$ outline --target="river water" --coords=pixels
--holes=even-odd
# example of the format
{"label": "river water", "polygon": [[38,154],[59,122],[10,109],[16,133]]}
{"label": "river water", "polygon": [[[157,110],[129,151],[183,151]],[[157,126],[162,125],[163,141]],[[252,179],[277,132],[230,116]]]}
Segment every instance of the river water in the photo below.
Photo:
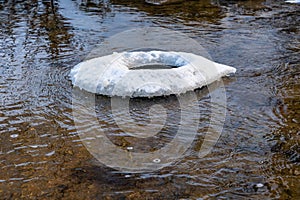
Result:
{"label": "river water", "polygon": [[[127,1],[123,0],[99,1],[58,0],[52,9],[49,1],[15,1],[0,0],[0,102],[0,199],[183,199],[299,199],[300,195],[300,62],[300,5],[287,3],[280,0],[227,1],[223,0],[183,1],[170,1],[160,5],[153,5],[140,0]],[[204,93],[199,100],[199,106],[204,116],[201,120],[197,136],[189,149],[176,163],[156,171],[139,173],[123,173],[102,164],[95,159],[84,146],[77,132],[72,111],[72,85],[68,75],[72,67],[84,59],[95,46],[114,34],[130,29],[145,27],[162,27],[182,32],[197,41],[206,49],[214,61],[236,67],[238,71],[234,76],[224,79],[227,100],[226,117],[222,134],[215,146],[207,156],[199,158],[197,153],[201,147],[203,130],[207,129],[207,119],[205,113],[210,111],[208,94],[201,90],[195,93]],[[112,123],[109,113],[109,98],[98,96],[103,105],[99,112],[99,120],[106,124],[107,131],[113,135],[121,132]],[[178,108],[178,102],[172,96],[153,100],[172,110]],[[152,103],[151,99],[138,99],[134,102],[138,111]],[[164,140],[157,141],[157,146],[144,147],[144,151],[156,150],[175,130],[171,128]],[[121,148],[126,138],[117,139],[111,136],[111,140]],[[177,127],[180,120],[176,116],[168,120]],[[137,113],[138,118],[148,117]],[[146,119],[139,122],[147,123]]]}

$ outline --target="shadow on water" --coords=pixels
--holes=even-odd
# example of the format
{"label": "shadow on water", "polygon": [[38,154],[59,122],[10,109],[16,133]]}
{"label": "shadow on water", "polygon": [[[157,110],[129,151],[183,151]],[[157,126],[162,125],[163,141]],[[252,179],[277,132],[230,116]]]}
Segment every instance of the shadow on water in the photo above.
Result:
{"label": "shadow on water", "polygon": [[[43,0],[7,1],[0,1],[0,190],[0,197],[4,199],[146,199],[184,198],[191,199],[201,198],[206,199],[232,198],[239,199],[295,199],[299,197],[300,156],[299,141],[300,106],[299,25],[299,5],[267,0],[243,1],[169,1],[157,6],[137,0],[85,1],[75,0],[55,1],[52,7],[50,1]],[[72,86],[68,77],[70,69],[81,60],[98,44],[105,38],[126,29],[147,26],[160,26],[182,31],[200,42],[216,61],[236,67],[238,70],[234,81],[226,85],[227,106],[226,110],[227,114],[222,135],[211,153],[203,158],[196,157],[203,140],[203,133],[207,128],[205,123],[210,110],[209,95],[199,100],[199,106],[204,117],[199,120],[202,124],[199,129],[194,143],[184,156],[174,164],[155,172],[136,174],[120,173],[97,162],[83,145],[77,133],[72,114]],[[104,112],[102,106],[98,107],[100,122],[106,123],[109,137],[118,145],[136,142],[142,152],[161,147],[172,138],[179,119],[176,113],[178,105],[172,97],[156,99],[158,103],[169,105],[175,114],[169,117],[170,129],[162,134],[160,143],[135,141],[127,136],[118,135],[121,131],[110,127],[109,108]],[[142,114],[154,103],[149,100],[144,100],[141,107],[139,100],[133,100],[132,105],[136,105],[136,118],[140,113],[145,119],[140,123],[147,123],[148,118]],[[99,96],[97,100],[108,106],[107,98]]]}

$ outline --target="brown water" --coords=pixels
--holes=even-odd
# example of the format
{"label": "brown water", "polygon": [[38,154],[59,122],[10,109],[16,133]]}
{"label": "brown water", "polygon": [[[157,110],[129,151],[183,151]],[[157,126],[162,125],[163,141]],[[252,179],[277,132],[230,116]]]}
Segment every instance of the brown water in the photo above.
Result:
{"label": "brown water", "polygon": [[[1,0],[0,5],[0,102],[0,199],[206,199],[300,199],[300,193],[300,56],[300,5],[268,0],[240,1],[174,1],[158,6],[151,5],[139,0],[129,1],[122,0],[81,2],[77,0],[58,0],[52,10],[48,1],[11,1]],[[222,135],[210,154],[203,158],[198,158],[197,153],[201,145],[201,132],[207,128],[205,111],[209,113],[209,96],[199,98],[199,106],[204,114],[197,136],[192,146],[178,162],[163,169],[150,173],[130,174],[120,173],[96,161],[83,145],[77,133],[72,114],[72,86],[68,76],[72,67],[79,62],[98,44],[106,38],[121,31],[133,28],[148,26],[159,26],[181,31],[199,42],[210,54],[215,61],[237,67],[237,72],[234,78],[226,79],[227,113]],[[172,109],[176,109],[178,105],[172,96],[155,100]],[[100,112],[101,121],[107,120],[107,129],[112,133],[120,131],[109,126],[111,122],[105,111]],[[141,99],[135,102],[139,108],[147,107],[150,101]],[[175,117],[168,122],[176,124],[179,120]],[[109,102],[108,98],[100,96],[101,102]],[[160,143],[150,148],[160,148]],[[264,185],[257,188],[259,182]]]}

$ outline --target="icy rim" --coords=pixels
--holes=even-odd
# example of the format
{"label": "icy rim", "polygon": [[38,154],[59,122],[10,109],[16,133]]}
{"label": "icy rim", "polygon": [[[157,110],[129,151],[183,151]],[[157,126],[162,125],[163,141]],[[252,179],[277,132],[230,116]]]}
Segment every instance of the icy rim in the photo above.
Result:
{"label": "icy rim", "polygon": [[[216,63],[205,58],[191,53],[166,51],[152,51],[144,52],[140,51],[138,52],[127,52],[115,53],[105,56],[96,58],[82,62],[77,65],[71,70],[70,75],[73,85],[90,92],[110,96],[133,97],[145,97],[164,96],[174,94],[180,94],[200,88],[220,79],[221,77],[237,72],[235,68],[229,66]],[[173,66],[175,68],[154,70],[150,69],[134,70],[130,70],[143,65],[149,65],[156,64]]]}
{"label": "icy rim", "polygon": [[286,0],[285,2],[289,3],[293,3],[300,4],[300,0]]}

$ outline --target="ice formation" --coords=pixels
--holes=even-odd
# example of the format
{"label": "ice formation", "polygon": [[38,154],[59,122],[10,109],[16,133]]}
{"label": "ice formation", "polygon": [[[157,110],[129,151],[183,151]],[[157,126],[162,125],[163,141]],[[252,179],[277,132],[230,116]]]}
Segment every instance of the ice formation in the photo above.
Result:
{"label": "ice formation", "polygon": [[190,53],[181,52],[151,51],[139,51],[135,52],[127,52],[115,53],[105,56],[96,58],[82,62],[75,66],[71,71],[70,75],[73,85],[90,92],[109,96],[136,97],[150,97],[184,93],[202,87],[211,83],[230,73],[235,73],[236,69],[232,67],[216,63],[201,56]]}
{"label": "ice formation", "polygon": [[300,0],[287,0],[284,2],[291,3],[296,3],[300,4]]}

